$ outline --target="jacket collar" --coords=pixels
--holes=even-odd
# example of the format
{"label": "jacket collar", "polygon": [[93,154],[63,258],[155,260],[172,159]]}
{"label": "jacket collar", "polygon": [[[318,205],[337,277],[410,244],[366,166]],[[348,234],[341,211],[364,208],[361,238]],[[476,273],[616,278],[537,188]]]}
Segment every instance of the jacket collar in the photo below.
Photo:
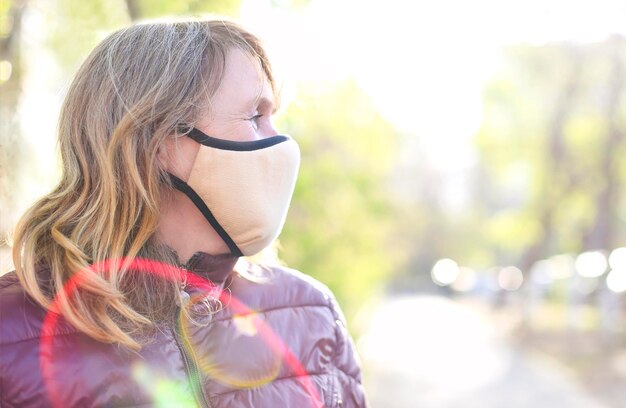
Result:
{"label": "jacket collar", "polygon": [[181,267],[195,274],[199,277],[209,280],[216,285],[221,286],[232,271],[238,259],[238,258],[231,254],[212,255],[204,252],[196,252],[187,262],[186,264],[181,265]]}

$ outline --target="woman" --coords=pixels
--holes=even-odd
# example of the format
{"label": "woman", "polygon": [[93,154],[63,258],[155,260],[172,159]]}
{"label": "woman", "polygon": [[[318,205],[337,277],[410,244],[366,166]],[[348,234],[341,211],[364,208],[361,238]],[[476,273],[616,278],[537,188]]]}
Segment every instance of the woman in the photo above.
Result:
{"label": "woman", "polygon": [[59,133],[63,172],[59,185],[30,209],[19,222],[14,239],[14,271],[0,278],[0,407],[90,407],[167,406],[253,407],[366,406],[359,365],[340,310],[327,288],[301,273],[280,266],[265,267],[237,261],[266,249],[281,230],[294,186],[299,159],[297,144],[291,138],[278,135],[270,118],[279,103],[271,67],[258,39],[234,23],[219,20],[135,25],[114,33],[97,46],[78,71],[61,110]]}

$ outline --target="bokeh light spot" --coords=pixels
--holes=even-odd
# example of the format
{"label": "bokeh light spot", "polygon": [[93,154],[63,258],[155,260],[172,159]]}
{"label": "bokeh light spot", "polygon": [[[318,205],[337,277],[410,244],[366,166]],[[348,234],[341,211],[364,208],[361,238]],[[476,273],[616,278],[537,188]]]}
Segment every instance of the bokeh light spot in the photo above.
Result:
{"label": "bokeh light spot", "polygon": [[576,259],[575,264],[576,271],[582,276],[592,278],[601,276],[606,271],[607,265],[607,260],[604,254],[599,251],[590,251],[581,253]]}
{"label": "bokeh light spot", "polygon": [[626,270],[626,248],[622,247],[621,248],[617,248],[613,250],[609,256],[608,261],[611,269],[616,270]]}
{"label": "bokeh light spot", "polygon": [[455,281],[451,285],[452,289],[459,292],[468,292],[474,289],[478,282],[478,278],[476,273],[473,269],[466,267],[460,267],[458,275]]}
{"label": "bokeh light spot", "polygon": [[519,268],[512,266],[508,266],[500,270],[497,277],[498,285],[503,289],[507,291],[514,291],[519,289],[522,285],[524,281],[523,273]]}
{"label": "bokeh light spot", "polygon": [[445,258],[436,262],[432,269],[431,274],[433,281],[438,285],[442,286],[446,286],[452,284],[457,278],[459,274],[459,267],[457,263],[451,259]]}
{"label": "bokeh light spot", "polygon": [[626,291],[626,269],[614,269],[609,272],[606,281],[607,286],[612,292],[620,293]]}

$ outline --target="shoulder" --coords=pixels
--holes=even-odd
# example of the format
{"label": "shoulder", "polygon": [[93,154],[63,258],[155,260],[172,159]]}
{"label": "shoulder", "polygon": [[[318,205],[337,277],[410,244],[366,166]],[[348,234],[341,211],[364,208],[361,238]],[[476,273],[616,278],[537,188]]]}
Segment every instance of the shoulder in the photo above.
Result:
{"label": "shoulder", "polygon": [[15,286],[18,285],[19,287],[19,281],[15,272],[16,271],[14,271],[7,273],[0,276],[0,290],[2,294],[4,294],[12,290],[16,290]]}
{"label": "shoulder", "polygon": [[[362,407],[366,406],[361,380],[360,364],[341,311],[332,293],[327,286],[312,277],[294,269],[281,266],[263,267],[249,264],[248,269],[233,275],[229,288],[233,294],[230,302],[213,316],[213,324],[198,330],[202,350],[209,350],[214,367],[235,367],[251,378],[259,375],[259,367],[269,367],[276,353],[264,345],[264,337],[254,337],[255,331],[246,319],[245,315],[258,315],[261,327],[268,329],[262,333],[271,333],[271,339],[279,339],[294,353],[293,357],[311,377],[320,384],[320,395],[332,406],[331,399],[340,398],[347,402],[347,406]],[[284,359],[285,363],[279,366],[273,380],[264,386],[253,390],[242,390],[212,382],[210,388],[223,399],[264,400],[274,395],[288,393],[291,387],[299,388],[295,379],[302,374]],[[222,347],[226,344],[238,352],[224,353]],[[219,347],[203,339],[220,339]]]}
{"label": "shoulder", "polygon": [[251,307],[258,307],[264,309],[305,306],[322,306],[331,308],[335,302],[333,294],[327,286],[312,277],[294,269],[279,265],[267,266],[248,264],[241,273],[234,274],[231,285],[232,294],[240,301],[247,304]]}
{"label": "shoulder", "polygon": [[[42,327],[47,311],[40,305],[35,302],[26,292],[19,280],[14,271],[0,276],[0,345],[6,345],[31,340],[38,340],[41,334]],[[67,325],[62,322],[60,322],[55,329],[55,334],[66,334],[74,331]]]}
{"label": "shoulder", "polygon": [[31,300],[26,293],[19,281],[15,272],[11,272],[0,277],[0,324],[3,330],[0,330],[0,344],[4,345],[38,337],[38,332],[41,326],[38,322],[42,321],[45,315],[45,311]]}
{"label": "shoulder", "polygon": [[[295,269],[279,265],[269,266],[262,266],[249,264],[243,272],[234,274],[229,288],[232,298],[237,304],[242,305],[239,309],[248,310],[267,315],[283,316],[287,313],[311,324],[315,321],[322,322],[326,325],[346,327],[345,317],[332,291],[324,284],[312,277]],[[232,318],[234,314],[240,314],[232,308],[228,307],[221,310],[217,317],[219,319]]]}

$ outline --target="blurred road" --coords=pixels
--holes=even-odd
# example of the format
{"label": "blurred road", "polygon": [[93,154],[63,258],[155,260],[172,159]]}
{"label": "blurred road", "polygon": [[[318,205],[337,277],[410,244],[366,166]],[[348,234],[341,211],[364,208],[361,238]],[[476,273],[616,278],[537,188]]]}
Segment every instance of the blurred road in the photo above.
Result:
{"label": "blurred road", "polygon": [[406,408],[410,407],[441,408],[552,408],[606,408],[580,388],[565,369],[545,358],[531,357],[518,352],[506,342],[506,337],[500,334],[487,314],[479,308],[442,297],[430,296],[416,296],[390,299],[377,308],[369,319],[369,328],[358,342],[365,372],[365,385],[372,408]]}

